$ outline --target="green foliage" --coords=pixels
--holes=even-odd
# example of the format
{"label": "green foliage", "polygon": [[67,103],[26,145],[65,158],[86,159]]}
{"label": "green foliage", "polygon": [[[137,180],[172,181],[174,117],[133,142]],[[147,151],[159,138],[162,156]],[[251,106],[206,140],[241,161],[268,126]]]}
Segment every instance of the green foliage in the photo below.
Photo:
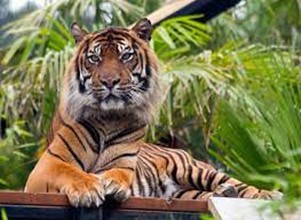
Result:
{"label": "green foliage", "polygon": [[218,119],[220,123],[215,135],[215,141],[219,148],[225,154],[212,153],[227,165],[233,171],[236,176],[256,185],[264,186],[271,189],[276,188],[280,188],[285,191],[287,196],[292,198],[301,196],[300,180],[301,165],[301,136],[299,135],[301,123],[301,84],[296,81],[294,82],[287,82],[276,86],[268,82],[263,83],[265,93],[271,95],[266,95],[260,90],[256,93],[245,91],[242,93],[238,94],[239,99],[230,104],[229,102],[222,102],[220,106],[220,115]]}
{"label": "green foliage", "polygon": [[176,59],[182,57],[186,55],[190,55],[194,52],[200,51],[201,47],[205,45],[210,39],[210,27],[204,24],[198,22],[193,20],[201,16],[186,16],[184,17],[176,18],[172,18],[168,20],[161,23],[159,27],[156,28],[152,36],[152,40],[151,45],[160,59],[166,61],[164,60]]}
{"label": "green foliage", "polygon": [[213,219],[215,218],[210,215],[206,214],[202,214],[200,217],[201,220],[215,220]]}
{"label": "green foliage", "polygon": [[24,172],[24,170],[31,169],[33,164],[36,160],[36,158],[31,158],[30,155],[34,154],[37,147],[36,141],[32,134],[25,130],[25,126],[26,126],[24,121],[15,121],[11,126],[11,127],[6,129],[6,138],[0,141],[0,173],[1,171],[0,186],[2,188],[13,188],[17,189],[21,184],[24,185],[28,174]]}
{"label": "green foliage", "polygon": [[1,219],[4,220],[8,220],[8,219],[5,209],[2,208],[1,211]]}

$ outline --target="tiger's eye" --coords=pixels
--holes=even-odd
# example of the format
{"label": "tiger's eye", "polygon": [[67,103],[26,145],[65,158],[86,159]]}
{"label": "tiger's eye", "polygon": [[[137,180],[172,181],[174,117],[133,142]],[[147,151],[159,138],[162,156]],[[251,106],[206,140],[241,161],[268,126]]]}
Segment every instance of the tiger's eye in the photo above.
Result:
{"label": "tiger's eye", "polygon": [[130,60],[132,58],[133,54],[134,53],[124,53],[121,57],[122,60],[125,61]]}
{"label": "tiger's eye", "polygon": [[99,57],[95,55],[92,55],[88,57],[88,60],[92,63],[98,63],[99,61]]}

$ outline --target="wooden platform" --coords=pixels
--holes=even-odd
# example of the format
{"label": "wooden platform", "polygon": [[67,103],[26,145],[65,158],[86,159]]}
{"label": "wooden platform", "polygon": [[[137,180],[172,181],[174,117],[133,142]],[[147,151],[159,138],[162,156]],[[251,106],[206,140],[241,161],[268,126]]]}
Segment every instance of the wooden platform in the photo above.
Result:
{"label": "wooden platform", "polygon": [[4,208],[9,219],[85,219],[89,220],[110,219],[157,219],[200,219],[200,213],[208,213],[207,201],[183,200],[177,200],[167,201],[163,199],[149,198],[131,198],[123,203],[115,203],[109,201],[99,208],[77,208],[71,207],[66,196],[58,194],[34,194],[18,192],[0,192],[0,208]]}

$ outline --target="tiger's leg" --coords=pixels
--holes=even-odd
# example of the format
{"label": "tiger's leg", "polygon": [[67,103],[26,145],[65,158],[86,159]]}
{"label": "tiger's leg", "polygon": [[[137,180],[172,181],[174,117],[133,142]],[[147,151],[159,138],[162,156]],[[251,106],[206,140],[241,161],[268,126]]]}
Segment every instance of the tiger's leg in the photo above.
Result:
{"label": "tiger's leg", "polygon": [[112,168],[112,169],[102,172],[104,173],[98,174],[98,176],[101,180],[103,183],[105,196],[112,196],[115,200],[120,201],[125,201],[130,195],[130,187],[133,181],[134,169],[130,168]]}
{"label": "tiger's leg", "polygon": [[235,187],[238,193],[238,197],[243,198],[249,198],[270,199],[278,199],[282,198],[282,194],[280,192],[274,191],[270,191],[259,189],[253,186],[248,185],[234,178],[232,178],[223,173],[221,173],[214,171],[209,171],[205,170],[203,171],[204,175],[204,182],[207,187],[214,189],[220,185],[221,184],[229,184]]}
{"label": "tiger's leg", "polygon": [[226,184],[234,186],[238,193],[238,197],[245,198],[277,199],[282,198],[282,194],[278,192],[258,189],[255,187],[247,185],[236,179],[230,177],[223,173],[217,172],[214,168],[194,159],[184,151],[180,150],[171,150],[161,149],[156,146],[156,149],[168,155],[169,161],[169,175],[174,179],[176,183],[185,188],[191,188],[196,189],[202,191],[214,192],[219,188],[221,184]]}
{"label": "tiger's leg", "polygon": [[51,144],[42,156],[28,178],[25,189],[26,192],[59,192],[67,195],[71,204],[74,206],[90,206],[94,204],[98,206],[103,202],[104,195],[102,182],[97,175],[84,172],[89,169],[90,165],[89,163],[93,162],[93,155],[87,147],[85,151],[77,142],[77,138],[73,137],[70,132],[63,129],[54,138]]}
{"label": "tiger's leg", "polygon": [[92,174],[86,173],[75,166],[51,157],[47,155],[43,155],[42,157],[30,175],[26,183],[25,192],[58,192],[63,193],[67,195],[70,202],[73,206],[85,206],[89,207],[92,203],[98,206],[103,203],[104,198],[103,187],[102,183],[96,175]]}
{"label": "tiger's leg", "polygon": [[189,180],[184,184],[189,184],[195,188],[199,189],[202,191],[206,191],[213,192],[218,191],[222,184],[233,186],[236,190],[238,194],[238,197],[243,198],[250,198],[273,199],[278,199],[282,197],[281,193],[273,191],[262,190],[255,188],[257,187],[250,186],[236,179],[230,177],[223,173],[218,172],[214,170],[202,169],[201,168],[191,165],[186,168],[186,172],[189,176],[185,179]]}
{"label": "tiger's leg", "polygon": [[172,194],[172,198],[193,200],[196,199],[207,199],[210,197],[229,197],[236,198],[238,197],[238,193],[234,186],[226,184],[222,184],[213,191],[213,192],[197,190],[195,189],[182,189],[178,190]]}
{"label": "tiger's leg", "polygon": [[140,149],[143,142],[137,141],[139,142],[124,143],[120,143],[109,147],[101,153],[102,155],[93,167],[94,168],[90,171],[94,173],[102,180],[104,188],[104,195],[119,201],[125,201],[129,196],[131,191],[130,188],[132,184],[134,177],[134,173],[136,169],[137,160]]}

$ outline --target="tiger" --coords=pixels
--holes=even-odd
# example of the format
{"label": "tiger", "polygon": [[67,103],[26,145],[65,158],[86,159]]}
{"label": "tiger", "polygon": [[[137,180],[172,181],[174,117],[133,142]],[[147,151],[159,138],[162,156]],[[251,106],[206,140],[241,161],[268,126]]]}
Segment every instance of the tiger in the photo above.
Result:
{"label": "tiger", "polygon": [[149,20],[145,18],[138,21],[132,28],[114,27],[108,27],[102,30],[94,32],[89,32],[81,28],[77,23],[73,23],[70,28],[76,44],[75,52],[68,65],[63,78],[58,107],[54,116],[48,138],[48,146],[27,179],[25,192],[38,193],[42,192],[51,193],[61,193],[67,195],[71,205],[77,207],[99,207],[109,197],[121,202],[132,196],[137,197],[154,197],[166,199],[207,199],[213,196],[248,198],[275,199],[282,197],[281,192],[263,190],[249,185],[218,171],[209,164],[195,159],[182,149],[174,149],[144,142],[148,126],[154,117],[156,110],[162,103],[164,99],[164,87],[159,75],[159,62],[149,44],[153,30],[153,26]]}

